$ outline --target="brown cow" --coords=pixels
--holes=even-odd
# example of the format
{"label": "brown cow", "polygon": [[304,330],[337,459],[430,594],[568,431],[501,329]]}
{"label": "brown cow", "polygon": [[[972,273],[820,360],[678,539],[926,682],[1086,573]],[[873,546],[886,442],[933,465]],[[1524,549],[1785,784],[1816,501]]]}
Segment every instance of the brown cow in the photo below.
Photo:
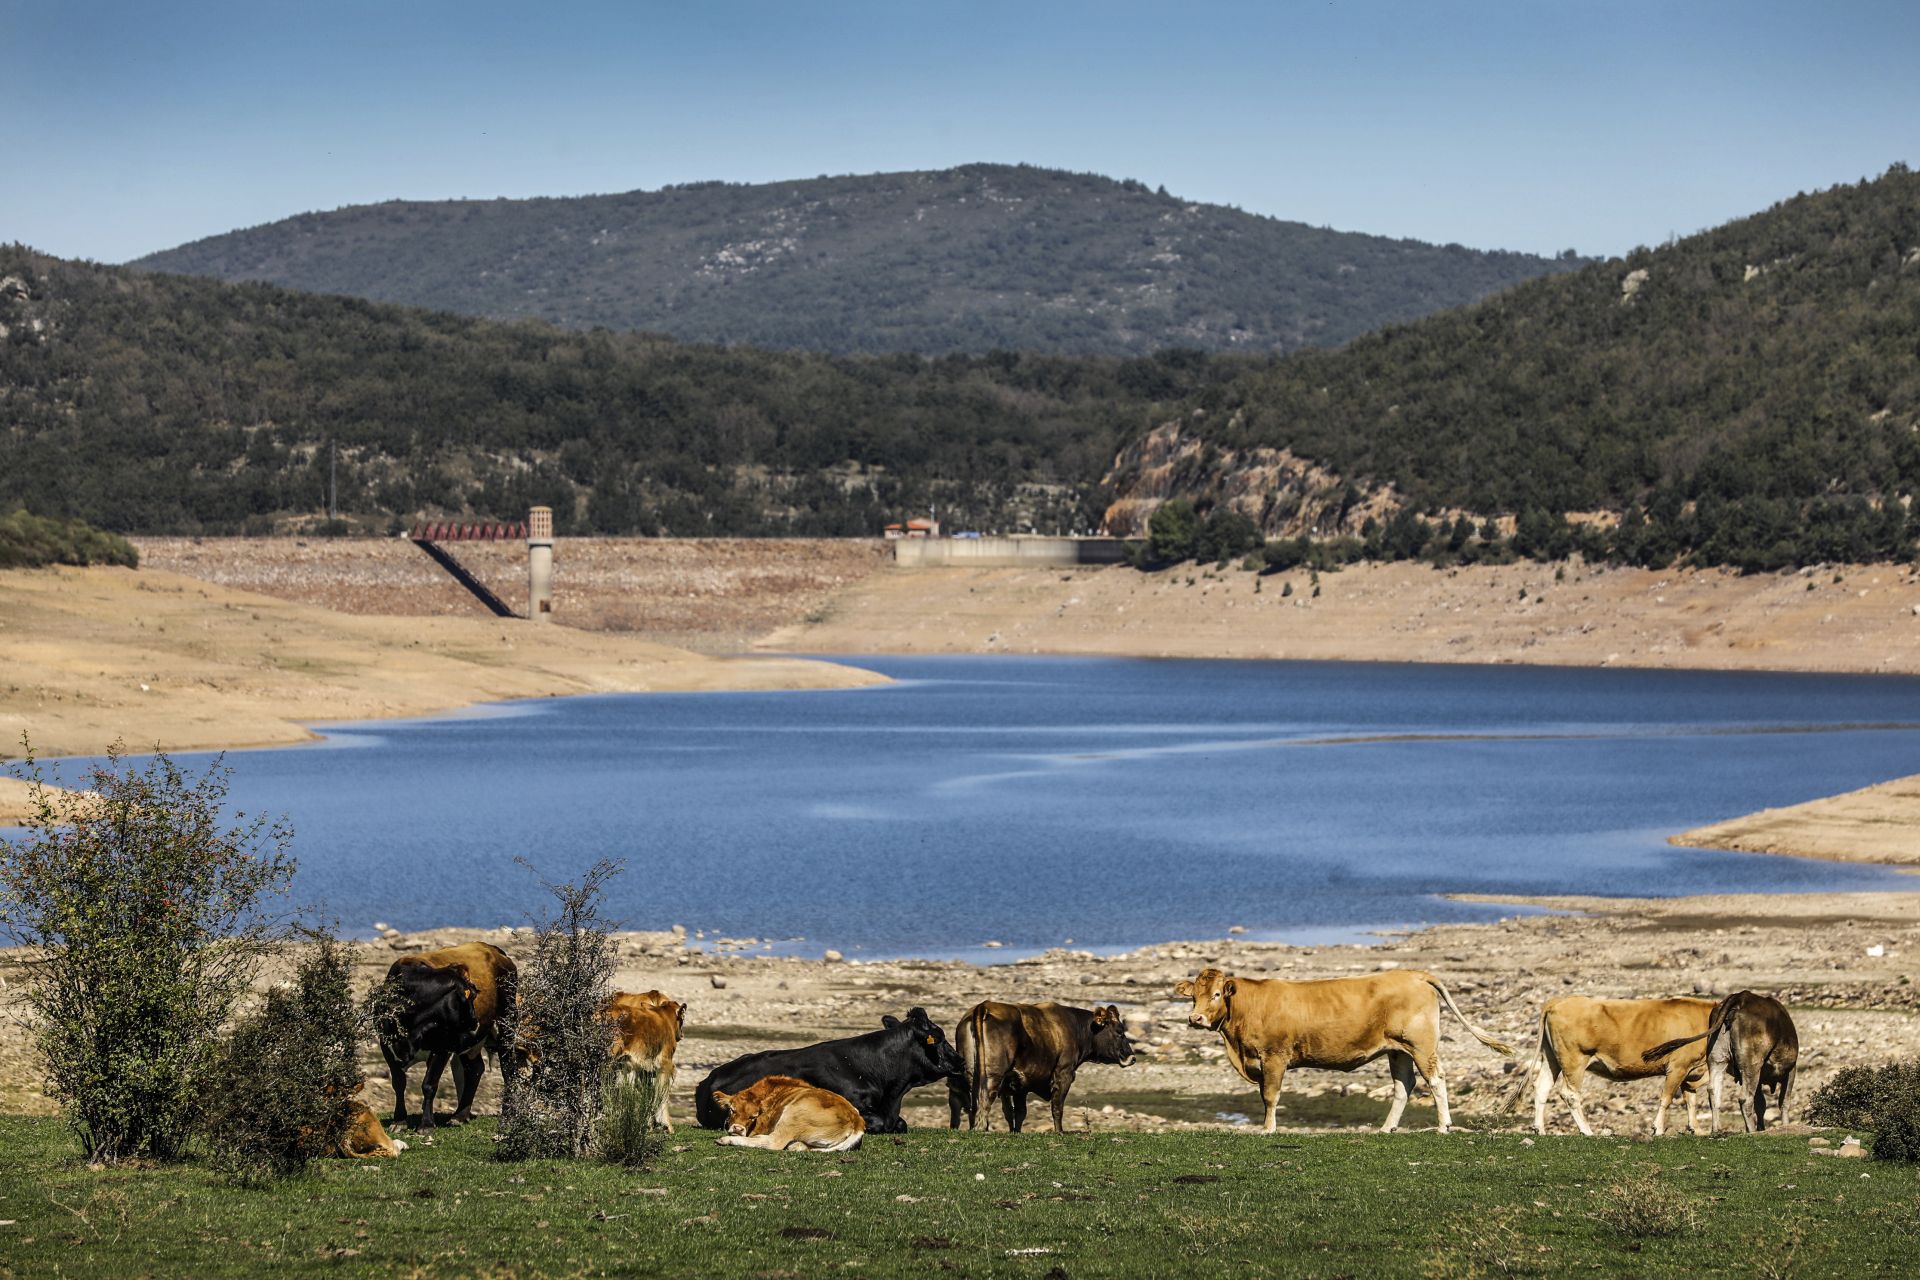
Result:
{"label": "brown cow", "polygon": [[1476,1039],[1506,1056],[1514,1052],[1466,1019],[1443,984],[1424,971],[1398,970],[1362,977],[1305,981],[1241,978],[1210,968],[1176,986],[1176,994],[1192,997],[1189,1025],[1220,1031],[1230,1064],[1249,1082],[1260,1087],[1264,1109],[1264,1133],[1275,1132],[1275,1114],[1286,1070],[1300,1066],[1348,1071],[1386,1055],[1394,1084],[1394,1098],[1381,1132],[1393,1131],[1401,1120],[1417,1071],[1435,1095],[1440,1132],[1451,1129],[1448,1093],[1438,1054],[1440,1003],[1441,999]]}
{"label": "brown cow", "polygon": [[[1716,1136],[1726,1080],[1730,1073],[1738,1086],[1737,1104],[1746,1131],[1765,1130],[1765,1088],[1774,1087],[1781,1124],[1788,1122],[1788,1098],[1798,1058],[1797,1030],[1786,1008],[1775,998],[1742,990],[1725,997],[1713,1008],[1704,1037],[1710,1092],[1710,1132]],[[1702,1038],[1695,1036],[1670,1041],[1647,1051],[1644,1059],[1650,1063]]]}
{"label": "brown cow", "polygon": [[1704,1075],[1704,1050],[1698,1046],[1676,1048],[1657,1063],[1648,1064],[1647,1051],[1673,1040],[1686,1044],[1703,1038],[1715,1002],[1701,998],[1603,999],[1568,995],[1548,1001],[1542,1010],[1534,1080],[1536,1132],[1545,1133],[1548,1101],[1556,1083],[1565,1086],[1574,1119],[1582,1135],[1594,1133],[1584,1114],[1580,1083],[1586,1071],[1616,1082],[1665,1077],[1654,1124],[1654,1135],[1663,1135],[1666,1113],[1676,1092],[1685,1091],[1690,1130],[1696,1119],[1697,1087]]}
{"label": "brown cow", "polygon": [[982,1001],[962,1017],[956,1029],[956,1047],[966,1068],[960,1075],[949,1077],[950,1128],[958,1129],[961,1112],[966,1113],[970,1130],[985,1110],[983,1126],[989,1130],[992,1105],[998,1096],[1010,1130],[1018,1133],[1024,1125],[1028,1094],[1042,1094],[1050,1098],[1054,1131],[1062,1133],[1066,1100],[1079,1066],[1090,1061],[1130,1067],[1134,1056],[1116,1005],[1090,1010],[1050,1003],[1029,1005]]}
{"label": "brown cow", "polygon": [[656,990],[638,994],[615,992],[605,1009],[612,1028],[611,1052],[618,1070],[627,1075],[650,1074],[655,1078],[659,1123],[672,1133],[673,1127],[668,1110],[668,1099],[675,1071],[674,1058],[687,1007]]}
{"label": "brown cow", "polygon": [[763,1078],[747,1088],[731,1095],[717,1090],[711,1094],[713,1102],[727,1113],[727,1133],[716,1140],[719,1145],[747,1146],[779,1151],[791,1150],[850,1151],[861,1145],[866,1125],[858,1110],[840,1095],[791,1077],[775,1075]]}
{"label": "brown cow", "polygon": [[[356,1097],[349,1102],[349,1119],[344,1134],[323,1154],[330,1158],[395,1158],[408,1144],[390,1137],[376,1114]],[[355,1084],[352,1093],[359,1094],[364,1087],[364,1080]]]}
{"label": "brown cow", "polygon": [[502,1067],[506,1088],[512,1088],[511,1034],[506,1022],[516,1006],[517,966],[503,951],[489,943],[472,942],[398,958],[389,968],[387,979],[394,1003],[380,1018],[379,1041],[389,1068],[395,1099],[394,1124],[406,1123],[406,1081],[411,1062],[425,1058],[421,1113],[414,1123],[420,1130],[433,1128],[433,1105],[442,1069],[452,1060],[458,1101],[451,1123],[463,1123],[470,1119],[473,1099],[485,1070],[485,1053],[491,1049]]}

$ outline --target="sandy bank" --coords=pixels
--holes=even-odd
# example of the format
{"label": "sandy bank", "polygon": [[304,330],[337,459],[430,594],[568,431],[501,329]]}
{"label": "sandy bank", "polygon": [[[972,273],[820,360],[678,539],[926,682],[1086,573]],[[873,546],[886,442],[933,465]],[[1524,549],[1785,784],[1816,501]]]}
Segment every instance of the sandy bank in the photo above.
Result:
{"label": "sandy bank", "polygon": [[[874,1029],[881,1018],[921,1004],[945,1027],[982,998],[1120,1005],[1139,1051],[1135,1067],[1088,1066],[1075,1087],[1069,1121],[1075,1129],[1215,1127],[1258,1109],[1254,1092],[1225,1065],[1217,1036],[1189,1029],[1172,984],[1210,964],[1243,974],[1305,978],[1360,974],[1398,965],[1441,975],[1467,1013],[1528,1056],[1542,1002],[1569,992],[1624,996],[1721,992],[1747,987],[1780,993],[1794,1011],[1803,1044],[1801,1102],[1840,1066],[1920,1054],[1920,992],[1908,980],[1920,943],[1920,894],[1850,893],[1665,899],[1550,899],[1537,902],[1584,914],[1521,915],[1497,922],[1435,926],[1372,946],[1293,946],[1240,939],[1167,943],[1108,958],[1065,949],[998,966],[916,959],[851,964],[769,956],[760,941],[645,932],[619,934],[618,988],[663,990],[689,1003],[674,1100],[675,1115],[686,1118],[693,1086],[714,1066],[744,1052]],[[1302,1070],[1288,1075],[1283,1124],[1371,1126],[1384,1114],[1389,1077],[1378,1064],[1351,1074]],[[1515,1081],[1510,1063],[1476,1043],[1450,1017],[1442,1018],[1444,1061],[1470,1127],[1519,1127],[1527,1117],[1498,1111],[1495,1102]],[[5,1015],[19,991],[18,955],[0,952],[0,1109],[45,1110],[20,1023]],[[357,944],[356,981],[369,989],[397,955],[476,937],[491,938],[524,963],[532,945],[523,929],[490,927],[438,930]],[[1657,1095],[1655,1085],[1609,1085],[1595,1078],[1587,1086],[1603,1124],[1620,1133],[1645,1133]],[[912,1094],[906,1116],[915,1127],[946,1124],[943,1088]],[[369,1055],[367,1095],[376,1108],[390,1105],[384,1071]],[[481,1106],[495,1106],[497,1075],[488,1073]],[[1432,1123],[1422,1095],[1412,1123]]]}
{"label": "sandy bank", "polygon": [[1314,581],[1306,572],[1270,575],[1186,567],[1146,575],[1130,569],[891,569],[851,582],[812,620],[797,620],[763,637],[763,648],[819,653],[998,652],[1229,658],[1327,659],[1920,673],[1920,579],[1906,566],[1827,567],[1816,572],[1744,576],[1720,570],[1649,570],[1532,564],[1440,570],[1404,563],[1352,566]]}
{"label": "sandy bank", "polygon": [[1688,831],[1670,838],[1671,843],[1687,846],[1883,864],[1920,865],[1920,776],[1912,776],[1788,807],[1770,809]]}
{"label": "sandy bank", "polygon": [[716,659],[624,635],[493,619],[351,616],[159,571],[94,568],[0,572],[0,754],[17,754],[23,731],[41,755],[96,753],[118,738],[133,750],[276,744],[309,739],[304,723],[427,714],[482,701],[599,692],[838,688],[879,682],[871,673],[819,662]]}

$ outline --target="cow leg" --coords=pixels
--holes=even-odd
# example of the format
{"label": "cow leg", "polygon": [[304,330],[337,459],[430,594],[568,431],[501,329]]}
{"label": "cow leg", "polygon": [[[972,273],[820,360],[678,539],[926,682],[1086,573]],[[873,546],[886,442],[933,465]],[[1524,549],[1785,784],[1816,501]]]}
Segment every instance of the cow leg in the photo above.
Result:
{"label": "cow leg", "polygon": [[1777,1104],[1778,1110],[1777,1123],[1782,1126],[1789,1124],[1788,1109],[1788,1100],[1794,1073],[1791,1069],[1780,1080],[1777,1089]]}
{"label": "cow leg", "polygon": [[426,1060],[422,1086],[422,1107],[420,1115],[414,1120],[414,1128],[420,1132],[434,1128],[434,1102],[441,1076],[451,1055],[443,1051],[429,1053]]}
{"label": "cow leg", "polygon": [[1709,1074],[1710,1135],[1717,1137],[1719,1133],[1718,1119],[1723,1103],[1726,1079],[1725,1065],[1717,1062],[1710,1065]]}
{"label": "cow leg", "polygon": [[1391,1132],[1397,1128],[1407,1105],[1415,1079],[1415,1067],[1412,1057],[1402,1050],[1388,1050],[1387,1060],[1393,1084],[1393,1093],[1389,1111],[1379,1132]]}
{"label": "cow leg", "polygon": [[1544,1053],[1537,1062],[1534,1086],[1534,1126],[1538,1134],[1544,1135],[1546,1131],[1548,1106],[1556,1080],[1555,1066]]}
{"label": "cow leg", "polygon": [[1068,1094],[1075,1078],[1073,1071],[1057,1071],[1051,1083],[1050,1099],[1054,1133],[1064,1133],[1064,1113]]}
{"label": "cow leg", "polygon": [[670,1093],[675,1073],[674,1066],[670,1059],[655,1072],[655,1088],[659,1106],[657,1121],[670,1135],[674,1130],[669,1110]]}
{"label": "cow leg", "polygon": [[[1666,1115],[1676,1093],[1687,1090],[1687,1072],[1670,1070],[1663,1078],[1662,1090],[1656,1112],[1653,1131],[1655,1137],[1664,1136]],[[1687,1103],[1689,1110],[1689,1127],[1693,1121],[1693,1110],[1697,1104],[1695,1092],[1687,1092]]]}
{"label": "cow leg", "polygon": [[[967,1104],[971,1095],[971,1086],[967,1083],[965,1075],[948,1076],[949,1130],[957,1130],[960,1126],[960,1117],[967,1109]],[[969,1129],[974,1127],[973,1116],[969,1113]]]}
{"label": "cow leg", "polygon": [[1010,1076],[1003,1087],[1001,1095],[1004,1112],[1010,1132],[1017,1133],[1023,1131],[1028,1108],[1028,1097],[1025,1083],[1016,1076]]}
{"label": "cow leg", "polygon": [[1422,1079],[1433,1094],[1435,1099],[1438,1121],[1438,1131],[1442,1133],[1449,1132],[1451,1128],[1450,1109],[1447,1082],[1436,1050],[1428,1053],[1423,1057],[1415,1056],[1412,1060]]}
{"label": "cow leg", "polygon": [[388,1062],[390,1079],[395,1101],[392,1122],[396,1127],[407,1122],[406,1099],[407,1077],[409,1062],[409,1057],[404,1055],[397,1056],[383,1046],[383,1052]]}
{"label": "cow leg", "polygon": [[457,1089],[456,1111],[449,1121],[454,1124],[465,1124],[471,1120],[472,1105],[480,1082],[486,1071],[486,1057],[483,1049],[476,1049],[469,1055],[457,1055],[453,1061],[454,1077]]}
{"label": "cow leg", "polygon": [[997,1099],[1001,1102],[1010,1127],[1013,1123],[1011,1107],[1004,1102],[1003,1095],[1005,1089],[1009,1087],[1010,1081],[988,1070],[983,1065],[980,1085],[975,1094],[975,1104],[979,1114],[980,1125],[982,1132],[990,1132],[992,1111]]}
{"label": "cow leg", "polygon": [[1263,1107],[1263,1134],[1274,1134],[1277,1128],[1276,1113],[1283,1086],[1285,1073],[1290,1065],[1288,1058],[1276,1055],[1268,1057],[1261,1062],[1259,1082]]}

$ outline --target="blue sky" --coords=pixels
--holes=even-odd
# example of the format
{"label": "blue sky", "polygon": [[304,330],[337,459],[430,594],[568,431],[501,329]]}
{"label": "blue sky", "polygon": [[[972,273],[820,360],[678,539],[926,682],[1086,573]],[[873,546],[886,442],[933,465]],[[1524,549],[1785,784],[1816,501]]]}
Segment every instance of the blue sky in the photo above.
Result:
{"label": "blue sky", "polygon": [[0,0],[0,240],[108,262],[300,212],[385,199],[581,194],[717,178],[738,181],[1016,161],[1137,178],[1183,195],[1309,223],[1485,247],[1616,253],[1758,210],[1785,196],[1920,161],[1920,3],[1643,2],[1343,3],[780,3],[357,2],[117,3],[106,0]]}

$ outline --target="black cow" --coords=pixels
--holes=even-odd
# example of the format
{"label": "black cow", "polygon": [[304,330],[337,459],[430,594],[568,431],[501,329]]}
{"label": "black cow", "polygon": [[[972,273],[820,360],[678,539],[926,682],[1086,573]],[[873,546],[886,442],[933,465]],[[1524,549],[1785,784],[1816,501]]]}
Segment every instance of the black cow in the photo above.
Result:
{"label": "black cow", "polygon": [[860,1112],[869,1133],[903,1132],[907,1128],[899,1112],[903,1096],[914,1087],[938,1082],[963,1069],[962,1061],[944,1034],[922,1008],[913,1008],[904,1019],[884,1017],[882,1030],[796,1049],[766,1051],[742,1056],[715,1069],[696,1087],[696,1119],[702,1127],[716,1129],[726,1125],[726,1112],[712,1100],[716,1090],[732,1095],[771,1075],[790,1076],[844,1097]]}
{"label": "black cow", "polygon": [[469,1121],[474,1097],[485,1068],[485,1052],[491,1048],[502,1066],[506,1089],[512,1089],[511,1046],[507,1016],[516,1006],[517,969],[512,960],[491,944],[477,942],[399,958],[387,974],[388,991],[376,1026],[381,1049],[389,1068],[395,1097],[394,1124],[407,1123],[406,1088],[408,1067],[413,1061],[425,1060],[421,1112],[413,1122],[414,1129],[432,1129],[434,1099],[442,1073],[451,1059],[458,1098],[451,1124]]}

